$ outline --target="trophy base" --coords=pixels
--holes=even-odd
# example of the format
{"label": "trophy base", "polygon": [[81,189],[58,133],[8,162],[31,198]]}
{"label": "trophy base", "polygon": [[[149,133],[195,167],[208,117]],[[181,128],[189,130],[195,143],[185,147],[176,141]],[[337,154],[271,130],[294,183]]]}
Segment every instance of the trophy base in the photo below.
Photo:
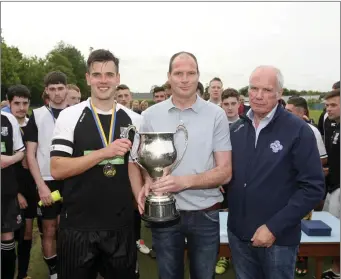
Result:
{"label": "trophy base", "polygon": [[174,196],[170,194],[165,194],[160,196],[156,196],[151,193],[146,199],[145,205],[145,209],[144,213],[141,217],[143,220],[151,224],[163,224],[173,222],[175,222],[180,219],[180,215],[176,208]]}
{"label": "trophy base", "polygon": [[150,223],[159,224],[169,223],[170,222],[179,220],[180,216],[180,214],[178,213],[172,216],[159,218],[158,217],[154,217],[146,215],[145,214],[141,215],[141,219],[146,222]]}

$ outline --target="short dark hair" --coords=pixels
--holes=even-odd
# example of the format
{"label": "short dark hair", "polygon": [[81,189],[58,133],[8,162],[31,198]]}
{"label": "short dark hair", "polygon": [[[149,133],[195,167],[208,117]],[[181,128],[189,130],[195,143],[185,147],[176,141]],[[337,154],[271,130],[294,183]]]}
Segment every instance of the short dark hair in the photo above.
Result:
{"label": "short dark hair", "polygon": [[91,52],[88,58],[87,63],[87,71],[90,72],[90,69],[91,65],[95,62],[104,62],[113,61],[115,65],[116,69],[116,73],[120,72],[119,71],[119,59],[112,54],[109,50],[99,49]]}
{"label": "short dark hair", "polygon": [[301,97],[294,96],[292,97],[287,100],[287,104],[291,104],[295,106],[295,107],[299,107],[305,109],[307,113],[308,109],[308,104],[305,98]]}
{"label": "short dark hair", "polygon": [[239,101],[240,94],[239,93],[236,89],[232,88],[229,88],[225,89],[222,93],[221,99],[222,101],[230,97],[234,97]]}
{"label": "short dark hair", "polygon": [[210,86],[213,81],[217,81],[221,83],[222,84],[223,84],[221,79],[218,77],[214,77],[209,83]]}
{"label": "short dark hair", "polygon": [[204,88],[202,83],[200,82],[198,82],[197,90],[199,90],[200,94],[200,96],[203,96],[204,92]]}
{"label": "short dark hair", "polygon": [[325,95],[324,99],[327,100],[331,98],[338,97],[340,97],[340,88],[338,88],[333,91],[329,92]]}
{"label": "short dark hair", "polygon": [[7,98],[10,103],[15,97],[17,97],[26,98],[30,100],[31,99],[31,95],[29,90],[25,85],[17,84],[19,85],[14,85],[9,88],[7,94]]}
{"label": "short dark hair", "polygon": [[158,86],[154,88],[153,91],[153,95],[154,97],[156,93],[161,92],[165,92],[165,88],[162,86]]}
{"label": "short dark hair", "polygon": [[66,87],[67,83],[67,77],[63,72],[57,71],[51,71],[53,72],[49,72],[44,78],[44,83],[45,87],[47,87],[52,84],[64,84]]}
{"label": "short dark hair", "polygon": [[128,86],[124,84],[119,84],[121,85],[117,86],[116,91],[123,90],[130,90]]}
{"label": "short dark hair", "polygon": [[337,82],[333,84],[332,89],[336,90],[334,89],[340,89],[340,81],[337,81]]}
{"label": "short dark hair", "polygon": [[182,51],[180,52],[179,52],[173,55],[170,60],[169,64],[169,68],[168,72],[171,73],[172,71],[172,65],[175,59],[176,58],[181,55],[184,54],[185,54],[193,58],[195,62],[197,67],[196,69],[199,74],[199,69],[197,59],[194,54],[193,54],[189,52]]}

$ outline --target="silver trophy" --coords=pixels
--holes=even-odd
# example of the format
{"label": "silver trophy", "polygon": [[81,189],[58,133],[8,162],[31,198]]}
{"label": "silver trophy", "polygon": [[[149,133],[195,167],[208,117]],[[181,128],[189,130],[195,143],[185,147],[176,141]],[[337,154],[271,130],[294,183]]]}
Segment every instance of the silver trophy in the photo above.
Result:
{"label": "silver trophy", "polygon": [[[177,128],[175,133],[163,132],[153,132],[139,133],[134,125],[131,125],[121,133],[121,137],[128,138],[131,130],[135,131],[135,133],[139,135],[140,139],[139,145],[137,151],[137,157],[132,160],[148,173],[151,178],[155,181],[169,174],[178,166],[182,159],[187,148],[188,138],[188,132],[184,125],[179,125]],[[176,208],[174,196],[170,193],[165,193],[161,195],[157,195],[152,192],[150,192],[145,202],[144,214],[141,216],[144,221],[155,223],[162,223],[177,220],[180,216]],[[174,135],[182,130],[185,134],[185,146],[182,155],[179,157],[174,144]]]}

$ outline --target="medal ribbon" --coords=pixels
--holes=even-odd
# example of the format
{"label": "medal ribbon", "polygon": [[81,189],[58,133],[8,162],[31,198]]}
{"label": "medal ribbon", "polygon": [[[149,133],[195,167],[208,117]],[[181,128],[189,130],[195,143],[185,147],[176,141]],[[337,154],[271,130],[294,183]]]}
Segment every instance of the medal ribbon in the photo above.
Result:
{"label": "medal ribbon", "polygon": [[110,127],[109,136],[108,141],[107,141],[101,122],[97,113],[96,109],[93,105],[91,101],[90,102],[90,108],[96,124],[97,129],[99,133],[104,147],[108,146],[113,140],[114,139],[114,135],[116,122],[116,101],[113,105],[111,120]]}

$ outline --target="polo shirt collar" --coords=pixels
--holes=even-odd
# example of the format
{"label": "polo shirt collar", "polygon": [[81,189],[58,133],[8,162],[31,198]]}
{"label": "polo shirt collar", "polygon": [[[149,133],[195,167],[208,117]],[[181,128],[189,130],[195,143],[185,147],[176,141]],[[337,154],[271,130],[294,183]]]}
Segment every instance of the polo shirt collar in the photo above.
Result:
{"label": "polo shirt collar", "polygon": [[[194,104],[191,105],[193,106],[186,108],[188,109],[192,109],[195,113],[199,113],[200,109],[206,104],[207,104],[205,100],[204,100],[200,97],[197,94],[196,96],[196,100]],[[177,109],[173,102],[173,96],[171,96],[171,97],[164,101],[166,106],[166,109],[169,110],[176,108]]]}

